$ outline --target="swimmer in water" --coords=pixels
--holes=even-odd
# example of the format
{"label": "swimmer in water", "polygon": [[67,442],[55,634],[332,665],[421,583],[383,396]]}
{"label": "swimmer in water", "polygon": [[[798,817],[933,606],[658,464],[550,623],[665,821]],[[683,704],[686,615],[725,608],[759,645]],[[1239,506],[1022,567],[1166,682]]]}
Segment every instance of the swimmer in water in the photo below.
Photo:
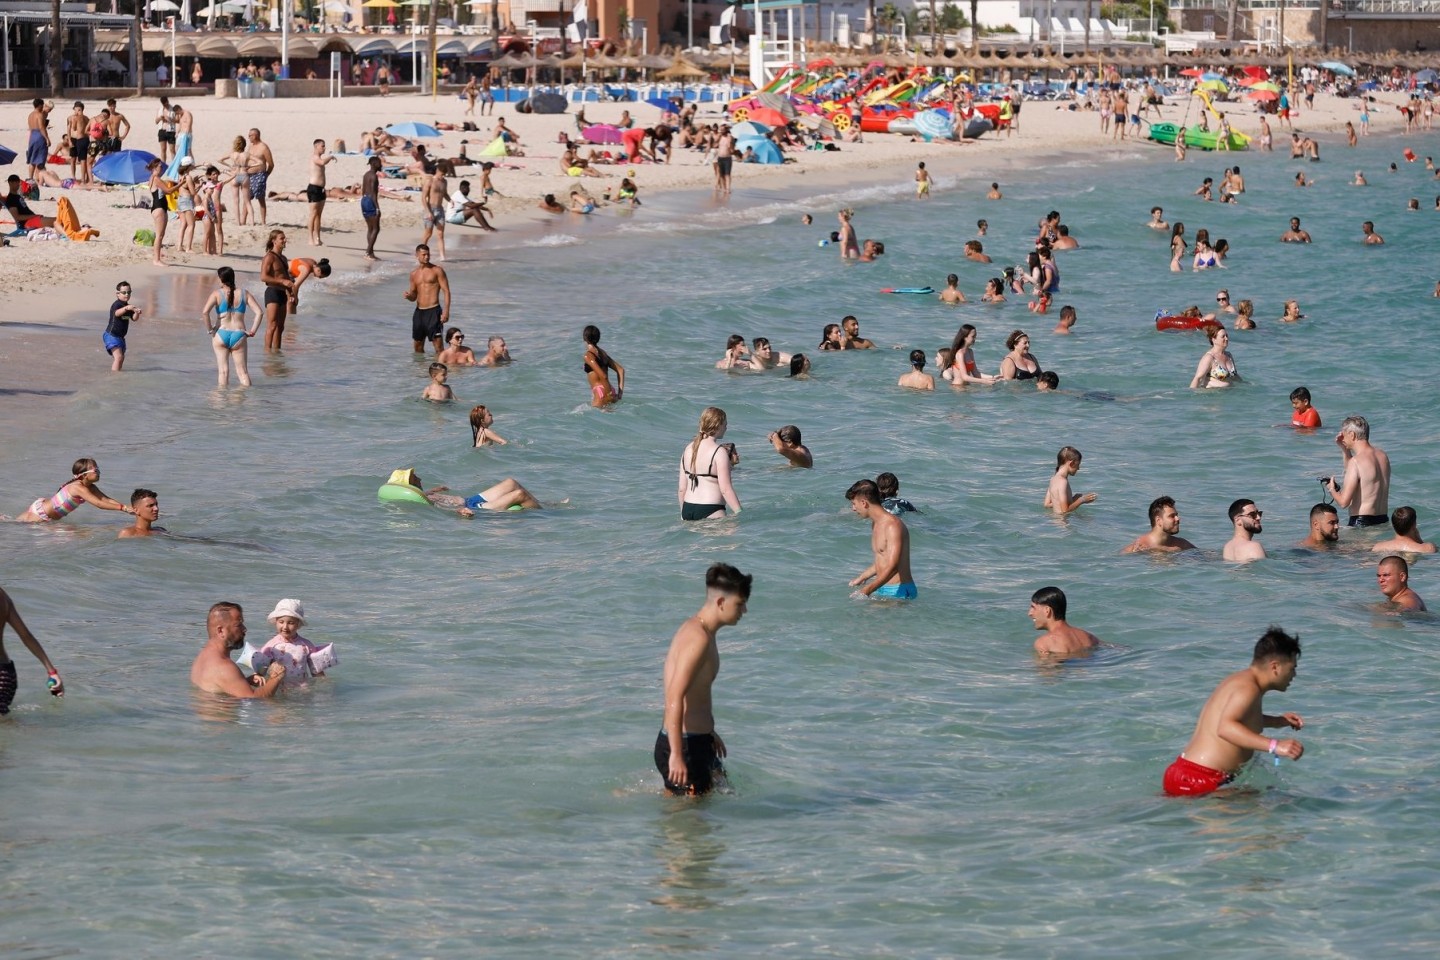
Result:
{"label": "swimmer in water", "polygon": [[1212,346],[1200,359],[1190,385],[1191,389],[1206,388],[1227,388],[1242,379],[1238,373],[1233,356],[1228,350],[1229,336],[1224,327],[1218,324],[1213,324],[1205,327]]}
{"label": "swimmer in water", "polygon": [[465,517],[473,517],[476,510],[505,511],[516,505],[528,509],[540,509],[542,505],[525,488],[512,478],[507,478],[475,495],[465,498],[448,494],[449,489],[446,485],[424,490],[420,477],[412,472],[413,486],[422,489],[422,496],[434,506],[444,509],[452,509]]}
{"label": "swimmer in water", "polygon": [[1309,510],[1309,532],[1306,538],[1298,543],[1296,547],[1309,550],[1331,550],[1340,539],[1340,528],[1337,508],[1328,503],[1321,502],[1316,504]]}
{"label": "swimmer in water", "polygon": [[476,405],[470,412],[469,419],[472,430],[472,447],[477,448],[492,445],[505,445],[509,442],[490,429],[494,423],[494,417],[485,405]]}
{"label": "swimmer in water", "polygon": [[121,511],[128,514],[135,513],[132,508],[108,497],[96,485],[101,475],[95,459],[81,458],[72,464],[72,478],[61,485],[55,494],[49,497],[36,499],[28,509],[16,518],[19,522],[44,523],[59,521],[74,511],[82,504],[88,503],[101,509]]}
{"label": "swimmer in water", "polygon": [[813,468],[813,457],[810,450],[802,442],[800,429],[794,425],[786,425],[769,434],[767,438],[772,444],[777,453],[781,454],[793,467]]}
{"label": "swimmer in water", "polygon": [[1145,226],[1155,230],[1169,230],[1169,225],[1163,218],[1163,210],[1160,206],[1151,207],[1151,219]]}
{"label": "swimmer in water", "polygon": [[1292,409],[1292,415],[1291,426],[1300,429],[1318,429],[1322,425],[1320,416],[1311,404],[1311,395],[1306,387],[1300,386],[1291,391],[1290,398]]}
{"label": "swimmer in water", "polygon": [[1364,176],[1362,171],[1356,169],[1352,185],[1358,186],[1367,186],[1368,182]]}
{"label": "swimmer in water", "polygon": [[1383,237],[1375,232],[1373,222],[1367,220],[1362,223],[1363,242],[1368,245],[1380,245],[1385,243]]}
{"label": "swimmer in water", "polygon": [[154,491],[138,487],[132,494],[131,501],[132,512],[135,517],[134,524],[121,530],[117,538],[144,537],[166,533],[165,529],[154,525],[160,515],[158,504],[158,496]]}
{"label": "swimmer in water", "polygon": [[[1004,281],[998,277],[987,280],[986,285],[986,289],[981,298],[981,302],[997,303],[1006,301],[1004,294]],[[1440,289],[1440,284],[1437,284],[1437,289]]]}
{"label": "swimmer in water", "polygon": [[823,352],[843,350],[841,325],[832,323],[825,326],[822,331],[822,338],[817,349]]}
{"label": "swimmer in water", "polygon": [[1374,544],[1371,552],[1392,553],[1433,554],[1437,552],[1436,544],[1425,542],[1417,528],[1417,513],[1413,507],[1403,506],[1396,509],[1391,515],[1391,521],[1396,535],[1393,539]]}
{"label": "swimmer in water", "polygon": [[1180,527],[1180,516],[1173,499],[1167,496],[1161,496],[1152,501],[1148,510],[1149,519],[1152,525],[1151,530],[1147,533],[1142,535],[1121,552],[1127,554],[1151,551],[1166,552],[1179,552],[1196,548],[1194,544],[1178,535]]}
{"label": "swimmer in water", "polygon": [[1081,469],[1082,453],[1073,446],[1064,446],[1057,454],[1057,469],[1049,483],[1043,503],[1044,507],[1059,515],[1065,515],[1078,509],[1082,505],[1095,502],[1098,495],[1092,492],[1076,496],[1071,490],[1070,479]]}
{"label": "swimmer in water", "polygon": [[1036,630],[1043,631],[1034,644],[1035,653],[1042,656],[1063,658],[1088,655],[1101,643],[1094,634],[1067,624],[1067,597],[1059,587],[1046,586],[1035,592],[1032,596],[1027,614]]}
{"label": "swimmer in water", "polygon": [[465,336],[461,329],[457,327],[450,327],[445,334],[446,347],[436,357],[436,361],[447,366],[465,366],[476,365],[476,359],[473,350],[464,344]]}
{"label": "swimmer in water", "polygon": [[938,296],[940,302],[953,305],[967,302],[965,297],[958,287],[959,277],[953,273],[946,276],[946,287]]}
{"label": "swimmer in water", "polygon": [[[583,366],[592,394],[592,407],[602,407],[616,403],[622,398],[625,381],[625,369],[599,346],[601,332],[596,325],[587,325],[582,331],[582,340],[586,345]],[[609,373],[612,369],[616,373],[617,383],[614,387],[610,384]]]}
{"label": "swimmer in water", "polygon": [[1300,731],[1304,722],[1298,714],[1267,715],[1262,712],[1262,699],[1268,691],[1286,691],[1295,678],[1301,652],[1299,640],[1274,625],[1256,642],[1250,666],[1227,677],[1206,700],[1188,745],[1164,773],[1163,790],[1169,796],[1198,796],[1209,794],[1232,782],[1243,766],[1258,752],[1298,761],[1304,753],[1303,743],[1294,739],[1279,740],[1266,737],[1262,731],[1268,728],[1288,727]]}
{"label": "swimmer in water", "polygon": [[1266,558],[1264,548],[1253,539],[1263,531],[1262,517],[1264,513],[1257,509],[1253,500],[1245,499],[1238,499],[1229,506],[1228,515],[1234,530],[1232,537],[1225,545],[1222,551],[1223,558],[1230,562],[1247,562]]}
{"label": "swimmer in water", "polygon": [[909,533],[903,521],[885,509],[877,486],[872,480],[863,479],[853,484],[845,493],[855,515],[870,521],[873,563],[848,583],[857,589],[851,594],[852,600],[869,598],[910,600],[919,596],[910,569]]}
{"label": "swimmer in water", "polygon": [[1022,330],[1014,330],[1005,342],[1010,351],[1002,360],[998,379],[1007,380],[1027,380],[1036,378],[1042,370],[1038,361],[1030,351],[1030,337]]}
{"label": "swimmer in water", "polygon": [[1422,612],[1427,610],[1424,600],[1408,585],[1409,565],[1403,557],[1396,555],[1388,555],[1380,561],[1377,568],[1377,580],[1379,588],[1388,601],[1394,604],[1402,611]]}
{"label": "swimmer in water", "polygon": [[898,379],[898,386],[914,389],[925,390],[934,390],[935,386],[934,376],[925,372],[926,356],[923,350],[916,349],[911,351],[909,358],[912,369]]}
{"label": "swimmer in water", "polygon": [[449,402],[455,399],[453,391],[447,384],[448,374],[448,368],[444,363],[432,362],[428,371],[431,382],[422,392],[422,399],[433,402]]}
{"label": "swimmer in water", "polygon": [[973,325],[965,324],[960,327],[953,340],[950,348],[953,359],[951,365],[946,368],[943,375],[956,386],[963,386],[968,383],[992,384],[998,381],[1000,377],[981,373],[975,360],[972,347],[978,339],[978,331]]}

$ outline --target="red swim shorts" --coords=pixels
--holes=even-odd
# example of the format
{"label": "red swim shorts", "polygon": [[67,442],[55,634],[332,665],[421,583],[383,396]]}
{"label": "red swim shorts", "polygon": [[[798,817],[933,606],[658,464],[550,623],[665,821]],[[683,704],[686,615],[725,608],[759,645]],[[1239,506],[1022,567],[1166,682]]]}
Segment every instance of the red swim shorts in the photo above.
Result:
{"label": "red swim shorts", "polygon": [[1180,755],[1166,770],[1163,779],[1163,789],[1166,794],[1172,796],[1198,796],[1208,794],[1231,782],[1235,774],[1222,772],[1190,761]]}

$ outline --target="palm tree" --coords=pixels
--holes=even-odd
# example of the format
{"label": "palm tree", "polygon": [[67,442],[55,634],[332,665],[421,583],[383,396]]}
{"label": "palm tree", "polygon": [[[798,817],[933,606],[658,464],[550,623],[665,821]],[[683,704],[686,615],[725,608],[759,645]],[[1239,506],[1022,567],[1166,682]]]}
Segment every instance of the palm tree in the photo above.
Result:
{"label": "palm tree", "polygon": [[978,55],[978,33],[979,29],[978,18],[978,0],[970,0],[971,47],[970,52],[973,55]]}
{"label": "palm tree", "polygon": [[144,5],[140,0],[135,0],[135,17],[131,41],[135,66],[136,82],[136,96],[144,96],[145,92],[144,67],[142,44],[142,16]]}
{"label": "palm tree", "polygon": [[1093,0],[1086,0],[1085,15],[1084,53],[1088,55],[1090,51],[1091,21],[1093,14]]}
{"label": "palm tree", "polygon": [[876,46],[877,35],[876,26],[876,15],[875,0],[868,0],[867,5],[867,28],[871,37],[871,43],[870,47],[873,53]]}
{"label": "palm tree", "polygon": [[62,62],[64,37],[62,31],[60,12],[60,0],[51,0],[51,17],[48,55],[50,80],[50,96],[57,98],[62,94]]}

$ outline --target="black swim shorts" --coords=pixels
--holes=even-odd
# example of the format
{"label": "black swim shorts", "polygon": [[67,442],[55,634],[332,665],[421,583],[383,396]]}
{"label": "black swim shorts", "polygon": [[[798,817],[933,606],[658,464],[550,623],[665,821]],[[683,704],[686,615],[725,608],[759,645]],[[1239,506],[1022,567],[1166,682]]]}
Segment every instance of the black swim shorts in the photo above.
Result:
{"label": "black swim shorts", "polygon": [[717,165],[718,173],[722,176],[728,176],[732,173],[733,157],[717,157]]}
{"label": "black swim shorts", "polygon": [[273,304],[285,304],[288,300],[288,293],[280,286],[270,285],[265,288],[263,300],[264,304],[268,305]]}
{"label": "black swim shorts", "polygon": [[15,666],[13,661],[7,661],[0,665],[0,715],[8,714],[10,706],[16,693],[18,684]]}
{"label": "black swim shorts", "polygon": [[306,195],[308,203],[322,203],[326,198],[326,192],[324,187],[313,184],[309,184],[306,189]]}
{"label": "black swim shorts", "polygon": [[157,133],[157,141],[161,143],[168,143],[172,144],[176,143],[176,133],[172,130],[159,130]]}
{"label": "black swim shorts", "polygon": [[1390,522],[1390,518],[1384,514],[1376,515],[1350,515],[1348,525],[1352,527],[1360,527],[1381,526]]}
{"label": "black swim shorts", "polygon": [[88,158],[90,147],[90,140],[86,137],[79,137],[77,138],[72,138],[70,155],[73,159],[82,160]]}
{"label": "black swim shorts", "polygon": [[710,792],[714,787],[714,779],[716,775],[724,776],[724,768],[715,753],[713,734],[684,734],[683,752],[690,779],[689,785],[675,785],[668,780],[670,747],[667,733],[662,729],[658,734],[654,750],[654,760],[657,768],[665,779],[666,790],[677,795],[700,795]]}
{"label": "black swim shorts", "polygon": [[415,309],[412,318],[412,339],[417,342],[439,338],[443,333],[442,313],[441,306],[437,304],[431,307]]}

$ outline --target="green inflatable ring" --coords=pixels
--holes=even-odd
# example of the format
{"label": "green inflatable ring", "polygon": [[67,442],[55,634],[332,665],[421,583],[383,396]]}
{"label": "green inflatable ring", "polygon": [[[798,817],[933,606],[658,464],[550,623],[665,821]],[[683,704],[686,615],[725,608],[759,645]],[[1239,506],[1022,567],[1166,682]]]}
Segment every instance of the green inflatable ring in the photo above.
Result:
{"label": "green inflatable ring", "polygon": [[399,502],[414,502],[429,505],[429,501],[424,496],[422,491],[417,487],[406,484],[385,483],[377,490],[377,498],[382,501]]}

